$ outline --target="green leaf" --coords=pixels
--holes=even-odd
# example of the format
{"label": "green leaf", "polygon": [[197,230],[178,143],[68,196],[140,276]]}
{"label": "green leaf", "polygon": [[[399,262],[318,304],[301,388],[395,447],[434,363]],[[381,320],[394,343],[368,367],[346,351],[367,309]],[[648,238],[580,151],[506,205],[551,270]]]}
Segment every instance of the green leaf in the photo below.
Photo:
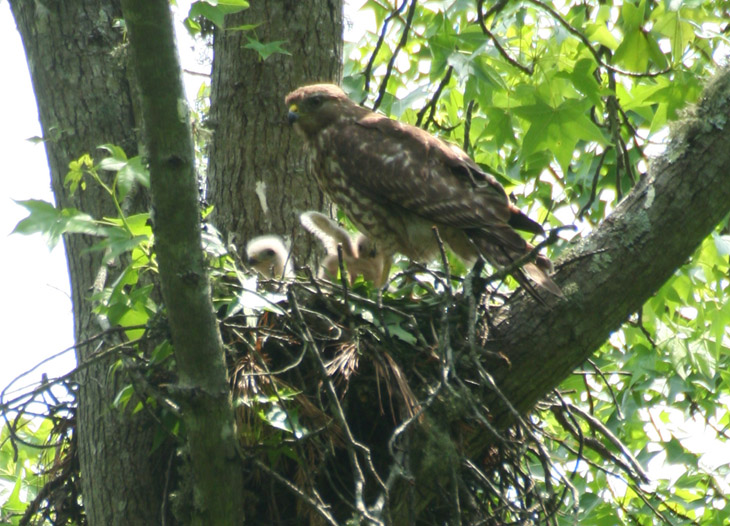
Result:
{"label": "green leaf", "polygon": [[524,138],[521,155],[523,160],[533,153],[545,150],[552,152],[565,173],[572,159],[576,144],[579,140],[592,141],[603,145],[607,143],[601,131],[588,117],[585,102],[574,99],[567,99],[557,107],[552,107],[544,101],[538,98],[534,104],[514,108],[514,113],[530,122],[530,126]]}
{"label": "green leaf", "polygon": [[149,237],[145,235],[131,236],[123,229],[119,228],[111,228],[106,231],[109,235],[104,239],[85,250],[84,253],[104,251],[104,262],[108,262],[115,259],[122,254],[133,250],[149,240]]}
{"label": "green leaf", "polygon": [[40,200],[14,201],[28,210],[30,215],[18,223],[12,232],[26,235],[37,233],[43,234],[50,249],[54,248],[63,234],[76,233],[102,236],[107,234],[107,229],[101,226],[89,215],[72,208],[64,209],[59,209],[50,203]]}
{"label": "green leaf", "polygon": [[678,465],[685,465],[697,468],[698,457],[688,452],[676,438],[673,437],[663,445],[667,455],[667,462]]}
{"label": "green leaf", "polygon": [[647,70],[650,53],[650,48],[646,36],[642,30],[638,29],[625,35],[623,40],[614,54],[614,62],[623,65],[627,70],[638,72],[642,72]]}
{"label": "green leaf", "polygon": [[572,72],[568,73],[560,71],[559,76],[563,78],[567,78],[572,82],[574,87],[582,94],[589,98],[593,104],[601,104],[601,89],[594,75],[596,64],[594,60],[586,58],[576,62]]}
{"label": "green leaf", "polygon": [[695,340],[689,342],[689,351],[687,355],[694,370],[698,372],[707,378],[710,379],[714,378],[716,370],[716,361],[709,348],[705,339]]}
{"label": "green leaf", "polygon": [[[386,312],[383,317],[383,321],[385,324],[385,328],[391,336],[399,339],[411,345],[414,345],[418,343],[418,338],[411,332],[406,329],[403,325],[409,323],[408,321],[401,316],[391,312]],[[379,326],[380,324],[380,319],[376,317],[372,317],[372,322]]]}
{"label": "green leaf", "polygon": [[484,61],[480,59],[479,55],[475,52],[473,55],[458,51],[450,54],[447,60],[447,64],[453,67],[458,76],[466,78],[472,76],[483,83],[506,88],[504,81],[496,71]]}
{"label": "green leaf", "polygon": [[260,411],[259,416],[266,422],[273,427],[293,434],[298,439],[304,437],[308,432],[306,428],[300,424],[297,410],[290,408],[285,410],[277,404],[273,403],[266,408]]}
{"label": "green leaf", "polygon": [[125,225],[128,227],[133,235],[142,235],[152,237],[152,228],[150,224],[150,215],[147,211],[143,213],[136,214],[126,217],[124,222],[118,218],[109,218],[105,217],[103,221],[121,228]]}
{"label": "green leaf", "polygon": [[244,32],[252,30],[261,25],[261,23],[256,23],[254,24],[244,24],[236,26],[228,27],[225,29],[228,31],[239,31]]}
{"label": "green leaf", "polygon": [[104,159],[99,163],[99,167],[103,169],[115,171],[121,168],[128,160],[126,154],[122,148],[109,142],[98,147],[99,149],[107,151],[111,156]]}
{"label": "green leaf", "polygon": [[681,18],[679,11],[667,11],[655,21],[653,30],[670,39],[672,52],[672,62],[676,64],[682,61],[685,51],[689,45],[695,38],[694,30],[691,24]]}
{"label": "green leaf", "polygon": [[149,189],[149,173],[143,163],[141,157],[138,156],[128,159],[125,153],[120,147],[110,144],[106,144],[99,147],[107,151],[112,155],[101,160],[98,166],[100,169],[117,172],[117,176],[115,181],[118,192],[118,198],[121,202],[137,182],[144,187]]}
{"label": "green leaf", "polygon": [[[143,310],[136,308],[128,310],[118,318],[117,323],[120,327],[131,327],[141,325],[146,325],[149,319],[149,314]],[[126,330],[125,334],[129,341],[134,341],[140,338],[144,335],[146,328],[141,328]]]}
{"label": "green leaf", "polygon": [[22,475],[18,473],[14,484],[13,489],[7,500],[3,504],[3,508],[7,508],[10,512],[20,513],[24,511],[26,504],[21,500],[20,495],[23,480]]}
{"label": "green leaf", "polygon": [[688,349],[684,341],[675,337],[666,342],[666,346],[669,353],[670,359],[676,373],[684,380],[687,376],[687,372],[685,368],[685,365],[687,361]]}
{"label": "green leaf", "polygon": [[405,96],[394,101],[391,107],[391,115],[395,118],[400,118],[407,109],[413,109],[418,107],[428,99],[429,95],[428,86],[420,86],[413,90]]}
{"label": "green leaf", "polygon": [[150,363],[154,365],[164,362],[167,358],[173,354],[173,348],[171,344],[168,340],[165,340],[155,348],[151,354],[150,359]]}
{"label": "green leaf", "polygon": [[121,409],[125,409],[130,400],[134,393],[134,387],[130,384],[122,388],[117,394],[114,400],[112,405],[117,408]]}
{"label": "green leaf", "polygon": [[291,53],[280,46],[280,45],[289,41],[274,41],[267,43],[263,43],[249,37],[247,37],[249,43],[243,46],[245,48],[252,49],[258,53],[262,60],[266,60],[270,55],[277,53],[287,55],[291,55]]}
{"label": "green leaf", "polygon": [[614,51],[619,45],[619,43],[606,25],[605,23],[593,23],[595,24],[590,24],[586,27],[585,34],[590,40],[598,43]]}
{"label": "green leaf", "polygon": [[78,188],[80,186],[83,191],[85,188],[85,183],[83,179],[86,171],[93,169],[94,165],[91,156],[88,154],[84,154],[80,158],[69,163],[69,170],[64,179],[64,186],[68,187],[72,196]]}
{"label": "green leaf", "polygon": [[199,1],[192,4],[188,14],[188,20],[201,15],[213,23],[218,27],[224,29],[224,20],[226,15],[239,12],[249,8],[249,2],[245,0],[207,0],[205,1]]}
{"label": "green leaf", "polygon": [[626,33],[637,30],[642,26],[644,18],[644,2],[643,0],[635,4],[632,0],[628,0],[622,3],[620,20],[625,32]]}
{"label": "green leaf", "polygon": [[[277,314],[285,314],[285,311],[275,304],[286,301],[286,295],[270,292],[259,292],[255,290],[256,278],[251,281],[247,281],[248,286],[245,284],[243,289],[236,297],[234,301],[230,304],[226,315],[230,316],[242,310],[247,310],[255,312],[264,311],[273,312]],[[249,285],[253,282],[253,286]]]}

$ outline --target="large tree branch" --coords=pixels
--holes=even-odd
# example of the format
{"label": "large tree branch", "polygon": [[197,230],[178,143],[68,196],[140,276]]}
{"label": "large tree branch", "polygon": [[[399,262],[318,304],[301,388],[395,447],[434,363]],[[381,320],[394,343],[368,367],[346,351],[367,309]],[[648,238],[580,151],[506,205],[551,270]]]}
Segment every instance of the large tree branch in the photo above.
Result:
{"label": "large tree branch", "polygon": [[[503,353],[511,363],[495,362],[490,371],[502,392],[520,412],[524,412],[565,378],[603,343],[611,332],[616,329],[671,277],[672,273],[682,264],[730,210],[730,129],[730,70],[725,70],[716,76],[707,87],[695,111],[677,128],[665,154],[654,162],[650,173],[618,206],[596,231],[563,257],[556,281],[564,291],[566,299],[556,299],[548,310],[527,296],[511,303],[503,318],[492,331],[488,348]],[[496,393],[492,397],[497,420],[502,427],[512,419]]]}
{"label": "large tree branch", "polygon": [[161,285],[166,306],[179,377],[178,401],[182,404],[191,462],[195,503],[191,524],[233,525],[242,522],[242,470],[238,461],[234,418],[222,343],[210,295],[210,286],[202,251],[198,187],[194,167],[194,154],[187,107],[182,86],[169,5],[166,0],[122,0],[122,6],[129,33],[130,48],[141,97],[145,141],[149,152],[150,182],[154,215],[155,246],[159,264]]}

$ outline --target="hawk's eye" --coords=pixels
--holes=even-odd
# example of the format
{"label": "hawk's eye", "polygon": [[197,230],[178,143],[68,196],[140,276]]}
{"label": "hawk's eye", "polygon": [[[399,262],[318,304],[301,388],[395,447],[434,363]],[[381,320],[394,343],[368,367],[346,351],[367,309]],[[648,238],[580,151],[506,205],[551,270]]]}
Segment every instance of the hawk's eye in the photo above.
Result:
{"label": "hawk's eye", "polygon": [[324,99],[323,97],[319,95],[315,95],[310,98],[310,103],[313,109],[314,108],[318,108],[323,103]]}
{"label": "hawk's eye", "polygon": [[272,249],[266,249],[264,252],[265,255],[269,257],[273,257],[275,254],[274,250]]}

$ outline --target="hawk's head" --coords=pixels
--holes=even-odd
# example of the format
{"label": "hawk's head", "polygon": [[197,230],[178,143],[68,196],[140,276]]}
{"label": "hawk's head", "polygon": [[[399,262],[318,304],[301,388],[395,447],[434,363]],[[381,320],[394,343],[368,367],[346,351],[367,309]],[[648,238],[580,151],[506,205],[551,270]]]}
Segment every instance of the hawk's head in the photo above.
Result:
{"label": "hawk's head", "polygon": [[285,101],[288,108],[288,120],[295,130],[309,139],[313,139],[321,130],[351,115],[354,107],[356,113],[362,109],[347,97],[341,88],[333,84],[316,84],[298,88],[287,95]]}

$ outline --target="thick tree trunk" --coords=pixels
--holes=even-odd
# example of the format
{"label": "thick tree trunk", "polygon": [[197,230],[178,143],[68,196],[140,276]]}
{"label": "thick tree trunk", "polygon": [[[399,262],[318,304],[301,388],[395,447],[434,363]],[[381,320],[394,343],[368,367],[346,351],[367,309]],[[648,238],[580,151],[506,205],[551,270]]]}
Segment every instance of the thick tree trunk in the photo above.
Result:
{"label": "thick tree trunk", "polygon": [[[113,27],[121,12],[118,0],[92,0],[37,2],[13,0],[10,4],[24,44],[38,106],[56,202],[60,207],[75,207],[97,217],[115,215],[112,204],[99,187],[93,184],[71,196],[63,185],[69,162],[88,152],[98,159],[97,146],[106,143],[119,144],[131,157],[138,149],[131,92],[127,81],[122,30]],[[160,449],[151,454],[152,438],[155,427],[142,412],[131,418],[110,406],[119,388],[119,376],[109,374],[109,367],[116,358],[110,357],[92,363],[77,375],[79,385],[77,423],[84,502],[90,525],[159,524],[167,460]],[[82,343],[102,330],[93,314],[90,297],[101,263],[99,252],[84,252],[96,240],[78,235],[64,238],[71,283],[78,362],[83,363],[94,353],[104,348],[105,342],[97,340],[90,346]]]}
{"label": "thick tree trunk", "polygon": [[[209,199],[215,206],[213,221],[225,234],[233,234],[235,243],[241,248],[250,237],[264,233],[276,233],[290,237],[297,233],[295,253],[299,262],[310,261],[312,236],[302,235],[297,216],[304,210],[324,208],[325,202],[315,182],[306,176],[301,148],[291,145],[283,99],[288,92],[301,84],[319,81],[339,82],[342,72],[342,0],[253,1],[249,9],[226,20],[228,27],[260,23],[254,34],[235,30],[217,30],[215,39],[210,122],[215,132],[211,146],[209,169]],[[254,35],[260,42],[285,41],[280,45],[292,55],[274,54],[263,60],[256,51],[244,47]]]}

